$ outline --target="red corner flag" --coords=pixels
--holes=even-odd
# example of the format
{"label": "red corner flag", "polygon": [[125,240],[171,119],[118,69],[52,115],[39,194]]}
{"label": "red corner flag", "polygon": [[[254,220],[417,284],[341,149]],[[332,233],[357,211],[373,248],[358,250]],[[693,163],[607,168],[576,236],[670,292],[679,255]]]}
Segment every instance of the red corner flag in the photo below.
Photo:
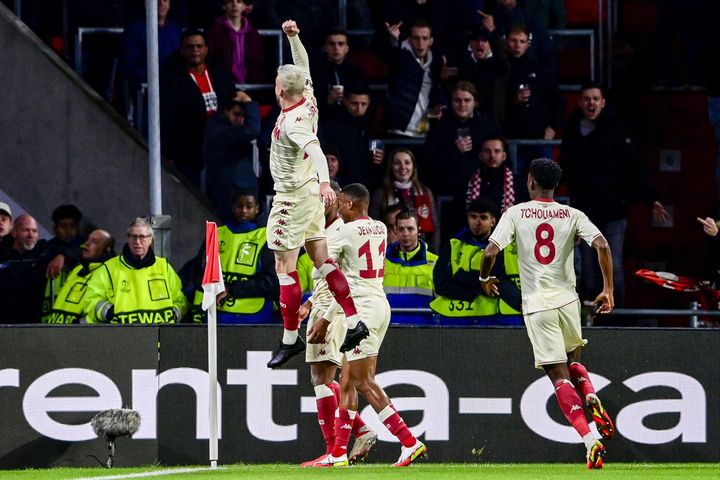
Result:
{"label": "red corner flag", "polygon": [[202,304],[202,309],[207,310],[211,305],[215,303],[217,295],[223,292],[225,288],[220,264],[217,234],[217,224],[213,222],[206,222],[206,265],[202,282],[204,292]]}

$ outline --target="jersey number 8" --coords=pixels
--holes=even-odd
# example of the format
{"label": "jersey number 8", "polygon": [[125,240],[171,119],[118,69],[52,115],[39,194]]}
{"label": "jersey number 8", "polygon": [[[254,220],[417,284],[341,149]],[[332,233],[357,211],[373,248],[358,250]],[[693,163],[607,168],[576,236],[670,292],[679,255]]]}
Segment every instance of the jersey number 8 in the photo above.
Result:
{"label": "jersey number 8", "polygon": [[[556,249],[553,242],[554,236],[554,230],[550,224],[546,223],[541,223],[537,228],[535,233],[536,243],[534,249],[534,255],[538,262],[543,265],[548,265],[554,260],[556,253]],[[546,247],[544,251],[542,247]]]}

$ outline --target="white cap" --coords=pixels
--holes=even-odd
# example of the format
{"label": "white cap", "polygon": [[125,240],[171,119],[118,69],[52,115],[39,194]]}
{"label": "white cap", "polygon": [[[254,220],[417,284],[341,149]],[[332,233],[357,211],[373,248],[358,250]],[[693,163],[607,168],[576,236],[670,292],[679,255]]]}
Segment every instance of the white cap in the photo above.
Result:
{"label": "white cap", "polygon": [[7,215],[11,217],[12,219],[12,213],[11,209],[8,204],[4,202],[0,202],[0,211],[7,213]]}

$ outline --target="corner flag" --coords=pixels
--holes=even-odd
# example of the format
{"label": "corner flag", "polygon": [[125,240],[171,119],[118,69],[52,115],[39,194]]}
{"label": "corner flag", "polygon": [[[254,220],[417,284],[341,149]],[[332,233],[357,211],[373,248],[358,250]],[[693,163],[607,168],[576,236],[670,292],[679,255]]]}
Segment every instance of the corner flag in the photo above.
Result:
{"label": "corner flag", "polygon": [[204,292],[202,303],[202,309],[207,311],[211,304],[215,303],[217,295],[221,293],[225,290],[220,263],[217,235],[217,224],[213,222],[206,222],[206,266],[204,272],[202,283]]}
{"label": "corner flag", "polygon": [[208,411],[209,429],[209,457],[211,468],[217,468],[218,460],[218,441],[220,434],[220,426],[218,422],[219,396],[217,378],[217,320],[216,299],[217,295],[223,292],[225,288],[220,264],[216,222],[206,222],[206,265],[202,281],[203,291],[202,309],[207,311],[208,337],[208,377],[209,407]]}

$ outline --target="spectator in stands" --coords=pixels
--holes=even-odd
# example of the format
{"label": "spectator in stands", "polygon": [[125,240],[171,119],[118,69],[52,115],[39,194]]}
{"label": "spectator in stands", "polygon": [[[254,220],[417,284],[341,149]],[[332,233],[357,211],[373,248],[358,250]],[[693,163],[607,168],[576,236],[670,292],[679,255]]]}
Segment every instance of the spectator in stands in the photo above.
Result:
{"label": "spectator in stands", "polygon": [[172,323],[179,322],[187,308],[187,301],[183,293],[180,279],[173,268],[166,259],[155,255],[152,248],[153,230],[148,220],[144,218],[136,218],[130,225],[127,232],[128,242],[124,246],[121,254],[108,260],[95,270],[87,285],[85,314],[89,323],[117,323],[121,324],[150,323]]}
{"label": "spectator in stands", "polygon": [[392,51],[390,62],[390,76],[384,114],[385,127],[391,133],[412,138],[424,138],[428,129],[428,117],[438,117],[440,110],[439,98],[440,86],[440,76],[443,60],[439,55],[434,55],[431,49],[433,42],[432,28],[429,23],[423,20],[418,20],[411,26],[409,38],[400,42],[400,24],[385,24],[391,37]]}
{"label": "spectator in stands", "polygon": [[[437,255],[429,251],[428,246],[419,236],[418,219],[414,212],[406,210],[398,213],[395,218],[394,229],[398,237],[398,241],[389,244],[386,255],[384,281],[383,285],[391,308],[427,308],[434,295],[433,278],[433,269],[437,259]],[[417,314],[400,314],[394,313],[392,319],[392,323],[428,323],[429,319]]]}
{"label": "spectator in stands", "polygon": [[208,47],[210,59],[231,72],[237,84],[265,83],[265,65],[262,38],[244,14],[246,4],[244,0],[224,0],[223,7],[226,14],[217,18],[208,33]]}
{"label": "spectator in stands", "polygon": [[[143,17],[132,22],[125,28],[122,41],[122,62],[132,98],[143,83],[147,82],[147,44],[146,19]],[[158,29],[158,57],[159,65],[163,65],[170,55],[180,47],[180,39],[182,32],[182,27],[177,23],[168,17],[171,6],[171,0],[158,0],[157,5]]]}
{"label": "spectator in stands", "polygon": [[504,253],[503,259],[494,265],[499,268],[491,273],[505,286],[499,291],[507,295],[499,299],[486,296],[478,280],[483,251],[488,246],[488,239],[496,223],[496,206],[489,200],[482,197],[471,202],[467,208],[467,226],[443,246],[434,269],[433,280],[437,297],[429,304],[433,311],[440,315],[440,324],[491,325],[521,325],[521,298],[519,284],[519,273],[516,248]]}
{"label": "spectator in stands", "polygon": [[84,242],[85,238],[80,232],[80,221],[82,217],[81,211],[73,204],[59,205],[52,213],[53,229],[55,236],[47,242],[52,245],[57,245],[62,249],[70,248],[77,250],[77,256],[71,260],[79,260],[81,246]]}
{"label": "spectator in stands", "polygon": [[65,281],[57,295],[49,315],[43,318],[43,323],[60,324],[85,323],[85,294],[87,290],[87,284],[93,273],[105,261],[115,256],[114,247],[114,239],[106,230],[94,230],[88,237],[87,241],[82,245],[82,253],[80,263],[69,272]]}
{"label": "spectator in stands", "polygon": [[320,120],[324,120],[324,114],[329,107],[341,105],[344,95],[344,89],[356,84],[365,84],[366,80],[361,69],[351,64],[347,60],[349,52],[348,34],[344,29],[334,28],[327,33],[323,49],[324,55],[321,61],[313,63],[312,76],[314,89],[318,100],[318,106],[320,113]]}
{"label": "spectator in stands", "polygon": [[567,20],[565,6],[565,0],[521,0],[520,5],[522,9],[526,12],[529,17],[534,18],[537,23],[547,30],[554,29],[567,29]]}
{"label": "spectator in stands", "polygon": [[32,216],[23,213],[15,219],[11,233],[12,243],[6,243],[0,250],[0,315],[0,324],[33,323],[40,323],[43,293],[46,280],[46,271],[49,260],[56,257],[55,253],[49,249],[45,240],[39,240],[38,233],[38,224]]}
{"label": "spectator in stands", "polygon": [[0,251],[4,248],[9,248],[13,241],[13,238],[11,234],[12,228],[12,211],[9,205],[4,202],[0,202]]}
{"label": "spectator in stands", "polygon": [[432,126],[425,142],[425,160],[422,166],[423,177],[437,196],[447,196],[452,197],[448,208],[443,207],[443,240],[466,225],[465,208],[465,195],[470,177],[478,167],[478,157],[484,138],[501,134],[499,127],[476,109],[476,97],[477,91],[473,85],[466,81],[459,81],[451,92],[451,114],[444,114],[440,120]]}
{"label": "spectator in stands", "polygon": [[395,227],[395,220],[397,216],[400,212],[407,211],[407,208],[404,203],[400,203],[388,206],[385,211],[384,217],[384,222],[386,226],[387,230],[387,243],[388,245],[393,243],[399,241],[399,237],[397,234]]}
{"label": "spectator in stands", "polygon": [[236,191],[243,190],[259,191],[259,183],[253,165],[253,146],[252,141],[258,138],[260,131],[260,116],[258,106],[246,92],[238,91],[226,104],[222,111],[208,120],[203,147],[206,169],[206,192],[223,222],[227,223],[233,219],[233,199]]}
{"label": "spectator in stands", "polygon": [[68,204],[57,207],[52,213],[53,229],[55,236],[47,242],[47,247],[62,253],[54,258],[48,266],[48,278],[45,289],[42,308],[42,320],[45,324],[48,320],[58,293],[64,284],[70,271],[80,262],[81,252],[81,247],[86,238],[79,231],[82,214],[75,205]]}
{"label": "spectator in stands", "polygon": [[[565,173],[571,205],[585,212],[607,239],[613,253],[614,293],[617,307],[624,304],[624,280],[623,247],[628,218],[628,204],[634,200],[642,200],[652,207],[653,218],[659,222],[664,222],[668,216],[637,156],[629,132],[619,117],[611,108],[607,107],[603,88],[600,84],[588,83],[581,87],[578,108],[571,115],[566,126],[560,153],[560,163]],[[593,250],[580,242],[578,250],[581,260],[581,272],[578,283],[582,300],[594,300],[594,292],[602,289],[602,279]]]}
{"label": "spectator in stands", "polygon": [[467,188],[466,205],[482,196],[489,199],[496,205],[500,205],[501,214],[505,212],[509,207],[515,204],[515,194],[514,177],[512,168],[507,161],[507,141],[502,137],[488,137],[483,141],[480,156],[480,166],[471,177]]}
{"label": "spectator in stands", "polygon": [[[260,206],[256,190],[240,190],[235,195],[232,204],[233,219],[218,228],[218,240],[221,246],[220,253],[221,267],[225,284],[225,292],[218,296],[218,323],[273,323],[273,302],[278,300],[279,287],[272,250],[267,247],[266,228],[257,223],[260,212]],[[203,294],[201,285],[205,262],[205,245],[203,245],[193,261],[194,301],[192,311],[193,322],[202,323],[205,316],[200,307]]]}
{"label": "spectator in stands", "polygon": [[450,24],[452,7],[448,7],[447,3],[440,0],[398,0],[387,3],[385,21],[391,25],[400,24],[400,32],[401,38],[409,38],[413,25],[418,22],[427,22],[432,32],[436,45],[434,51],[441,52],[445,50],[446,43],[450,43],[448,37],[455,33],[448,30]]}
{"label": "spectator in stands", "polygon": [[383,186],[376,189],[372,197],[370,214],[371,218],[383,218],[385,212],[389,206],[397,204],[404,204],[406,209],[415,213],[417,217],[419,230],[430,243],[437,229],[437,217],[433,192],[419,180],[417,164],[414,153],[409,149],[404,147],[399,147],[392,152],[383,181]]}
{"label": "spectator in stands", "polygon": [[512,27],[523,25],[528,35],[528,56],[543,69],[544,76],[554,83],[556,82],[557,56],[556,49],[547,29],[518,5],[516,0],[496,0],[496,6],[491,15],[481,11],[477,13],[481,16],[483,27],[493,33],[497,28],[499,36],[508,38]]}
{"label": "spectator in stands", "polygon": [[[562,107],[562,99],[557,85],[545,75],[544,71],[532,57],[528,55],[529,41],[529,33],[522,24],[509,28],[507,39],[510,67],[510,71],[506,88],[506,98],[504,132],[509,139],[534,139],[553,140],[560,127]],[[525,186],[525,171],[531,160],[539,157],[552,158],[552,147],[545,144],[537,146],[525,146],[518,149],[516,161],[516,170],[518,174],[518,200],[530,199]]]}
{"label": "spectator in stands", "polygon": [[345,93],[341,106],[335,107],[327,117],[332,119],[319,124],[319,137],[323,143],[331,143],[337,147],[344,166],[343,180],[346,184],[355,183],[361,183],[373,188],[378,185],[382,172],[381,164],[385,155],[382,150],[372,151],[368,149],[370,138],[374,135],[370,93],[366,85],[356,84],[350,86]]}
{"label": "spectator in stands", "polygon": [[231,74],[207,60],[208,50],[203,31],[190,29],[183,32],[181,39],[181,48],[168,59],[161,73],[160,88],[161,145],[163,154],[184,175],[196,186],[200,186],[200,173],[203,167],[203,147],[204,135],[207,119],[225,106],[225,101],[231,97],[235,89]]}
{"label": "spectator in stands", "polygon": [[340,175],[341,160],[340,162],[341,155],[338,148],[332,144],[326,143],[322,148],[327,160],[328,166],[329,176],[330,180],[335,181],[338,185],[342,186],[343,182]]}
{"label": "spectator in stands", "polygon": [[457,61],[458,67],[458,79],[472,82],[477,92],[477,108],[496,123],[501,124],[504,118],[505,83],[509,72],[509,67],[502,39],[498,35],[497,31],[492,33],[483,28],[477,28],[472,31],[467,48]]}

